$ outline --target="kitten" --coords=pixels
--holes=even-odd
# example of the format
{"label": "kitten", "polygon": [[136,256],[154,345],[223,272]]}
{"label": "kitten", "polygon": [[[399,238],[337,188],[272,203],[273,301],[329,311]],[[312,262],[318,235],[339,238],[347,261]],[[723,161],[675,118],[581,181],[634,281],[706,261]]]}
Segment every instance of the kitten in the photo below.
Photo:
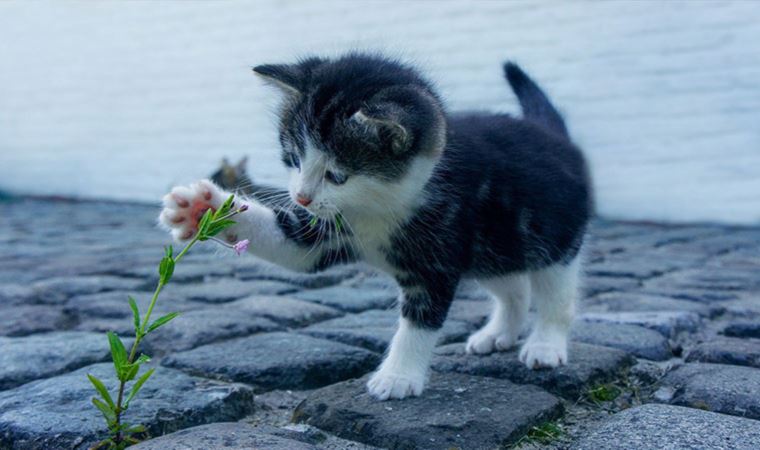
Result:
{"label": "kitten", "polygon": [[[281,158],[291,173],[289,189],[244,200],[250,206],[226,236],[227,240],[249,239],[251,253],[294,270],[315,271],[337,264],[363,260],[393,275],[402,289],[400,322],[384,361],[366,384],[370,394],[381,400],[421,394],[436,341],[461,278],[476,278],[495,298],[493,311],[486,325],[467,340],[467,352],[481,354],[510,349],[516,344],[531,301],[537,310],[537,322],[518,355],[529,368],[554,367],[567,362],[567,337],[573,316],[579,275],[579,254],[592,208],[590,181],[582,153],[570,141],[562,118],[536,84],[517,65],[506,63],[505,75],[520,101],[524,117],[520,119],[501,114],[448,114],[434,88],[411,67],[381,56],[354,53],[332,60],[311,57],[291,65],[261,65],[253,70],[283,91],[285,100],[280,113]],[[228,195],[206,180],[189,187],[178,187],[165,197],[161,220],[178,240],[189,239],[197,229],[193,211],[217,207]]]}

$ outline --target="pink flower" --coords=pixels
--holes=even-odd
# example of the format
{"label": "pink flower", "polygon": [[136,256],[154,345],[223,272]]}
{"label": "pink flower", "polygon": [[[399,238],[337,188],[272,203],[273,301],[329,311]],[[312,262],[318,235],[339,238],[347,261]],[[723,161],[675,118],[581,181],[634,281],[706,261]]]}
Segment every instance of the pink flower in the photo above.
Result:
{"label": "pink flower", "polygon": [[233,248],[237,255],[241,255],[242,253],[246,252],[250,243],[250,241],[246,239],[241,241],[240,241],[233,245]]}

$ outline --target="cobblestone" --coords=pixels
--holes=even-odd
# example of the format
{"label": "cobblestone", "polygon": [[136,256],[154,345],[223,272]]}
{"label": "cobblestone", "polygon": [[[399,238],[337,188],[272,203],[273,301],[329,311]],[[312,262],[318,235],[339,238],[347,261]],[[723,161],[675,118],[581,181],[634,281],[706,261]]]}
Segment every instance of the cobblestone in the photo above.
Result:
{"label": "cobblestone", "polygon": [[579,343],[571,343],[569,350],[570,355],[568,364],[552,370],[531,370],[519,361],[517,349],[483,356],[466,355],[462,344],[452,344],[438,348],[432,367],[436,372],[452,372],[506,379],[521,384],[535,384],[555,394],[572,399],[577,399],[585,388],[593,384],[611,380],[621,371],[633,364],[634,359],[621,350]]}
{"label": "cobblestone", "polygon": [[700,324],[700,318],[698,314],[692,312],[670,311],[658,311],[654,312],[629,312],[607,313],[587,313],[582,315],[579,319],[590,322],[601,322],[636,325],[651,329],[656,331],[667,337],[674,337],[679,333],[684,331],[693,332],[697,330]]}
{"label": "cobblestone", "polygon": [[192,349],[204,345],[228,339],[266,332],[281,330],[281,326],[264,317],[258,315],[254,313],[229,309],[217,308],[213,309],[200,309],[182,313],[173,322],[173,326],[159,329],[145,343],[145,349],[153,356],[157,354],[164,355],[168,353]]}
{"label": "cobblestone", "polygon": [[235,422],[231,423],[218,423],[200,426],[178,431],[159,438],[147,441],[131,448],[135,450],[207,450],[211,449],[220,450],[262,449],[271,450],[317,450],[318,447],[305,443],[264,433],[249,425]]}
{"label": "cobblestone", "polygon": [[[298,274],[204,243],[179,265],[153,316],[179,310],[183,315],[145,340],[142,350],[153,356],[158,371],[128,413],[130,420],[146,424],[154,438],[136,448],[322,448],[333,450],[383,448],[492,448],[519,441],[531,448],[678,448],[691,447],[760,448],[760,415],[760,229],[713,226],[685,226],[599,221],[592,226],[579,320],[574,327],[568,365],[554,370],[530,371],[517,361],[516,350],[484,356],[464,355],[462,341],[486,321],[492,303],[476,282],[465,280],[457,292],[434,359],[429,388],[418,398],[378,403],[365,393],[366,374],[376,367],[393,333],[398,316],[395,308],[398,292],[393,280],[362,265],[340,266],[318,274]],[[83,449],[104,434],[102,419],[88,402],[93,391],[84,375],[92,370],[112,384],[112,364],[98,364],[109,358],[104,330],[130,336],[134,325],[125,297],[133,295],[144,312],[149,301],[166,235],[153,226],[158,209],[137,205],[20,200],[4,203],[0,226],[0,449]],[[567,432],[556,442],[531,442],[531,427],[540,425],[550,419]],[[590,392],[616,393],[614,400],[594,399]],[[288,400],[275,407],[271,403],[279,396]],[[292,415],[300,424],[289,424]]]}
{"label": "cobblestone", "polygon": [[189,300],[207,303],[223,303],[235,300],[251,295],[269,295],[288,294],[298,291],[297,287],[292,284],[278,281],[265,280],[245,281],[229,279],[208,282],[187,284],[169,285],[166,289],[166,294]]}
{"label": "cobblestone", "polygon": [[723,335],[743,338],[760,338],[760,322],[751,322],[740,320],[728,324],[722,331]]}
{"label": "cobblestone", "polygon": [[18,338],[0,338],[0,390],[7,389],[38,379],[49,377],[108,359],[110,354],[106,338],[102,334],[96,333],[74,332],[53,332]]}
{"label": "cobblestone", "polygon": [[[0,447],[17,449],[21,448],[50,449],[87,448],[106,433],[104,422],[98,411],[91,406],[90,399],[93,395],[93,389],[85,375],[89,373],[101,379],[111,391],[116,387],[113,375],[113,363],[104,363],[85,367],[70,373],[30,383],[0,393]],[[159,368],[154,375],[161,383],[146,383],[140,393],[140,401],[131,405],[127,417],[131,422],[144,424],[151,435],[159,435],[191,426],[210,422],[236,420],[251,412],[253,407],[251,390],[243,385],[228,384],[190,376],[171,369]]]}
{"label": "cobblestone", "polygon": [[236,263],[234,272],[236,277],[243,280],[268,280],[279,281],[293,284],[304,288],[315,289],[327,287],[335,285],[360,273],[366,269],[359,266],[343,266],[333,267],[323,272],[315,273],[303,273],[295,272],[267,263],[260,261],[252,263]]}
{"label": "cobblestone", "polygon": [[572,450],[617,450],[622,447],[640,450],[723,449],[755,449],[760,439],[760,429],[755,421],[694,409],[661,405],[645,405],[618,413],[604,423],[595,431],[572,446]]}
{"label": "cobblestone", "polygon": [[760,371],[754,368],[720,364],[690,363],[680,367],[666,375],[663,381],[663,386],[673,394],[669,401],[673,404],[756,419],[760,419]]}
{"label": "cobblestone", "polygon": [[664,296],[635,293],[618,292],[609,294],[602,294],[588,300],[584,306],[585,312],[692,312],[703,318],[711,319],[725,312],[726,308],[718,304],[705,304],[687,300],[682,300]]}
{"label": "cobblestone", "polygon": [[203,346],[190,351],[177,353],[166,358],[163,363],[168,366],[185,370],[191,373],[215,378],[252,384],[264,390],[279,389],[313,388],[359,376],[373,369],[379,361],[379,355],[360,348],[343,344],[293,333],[269,333],[226,341],[221,343]]}
{"label": "cobblestone", "polygon": [[19,305],[4,307],[0,306],[0,317],[2,317],[2,321],[0,321],[0,336],[24,336],[69,328],[71,325],[71,318],[65,314],[62,308],[58,307],[43,305],[29,305]]}
{"label": "cobblestone", "polygon": [[689,362],[702,362],[748,366],[760,368],[760,340],[754,339],[746,339],[728,338],[724,337],[700,343],[690,351],[686,359]]}
{"label": "cobblestone", "polygon": [[571,339],[578,342],[610,347],[619,349],[638,357],[656,361],[667,360],[673,356],[668,340],[658,332],[635,325],[612,323],[579,321],[574,325],[571,335]]}
{"label": "cobblestone", "polygon": [[[399,313],[395,310],[371,310],[356,314],[347,315],[343,317],[323,322],[304,328],[302,332],[311,336],[332,340],[369,349],[376,352],[384,352],[393,337],[398,321]],[[451,317],[447,320],[442,329],[439,344],[445,344],[464,340],[472,332],[477,328],[474,324]]]}
{"label": "cobblestone", "polygon": [[561,416],[562,407],[558,399],[534,386],[522,386],[503,380],[454,374],[432,375],[428,389],[419,397],[399,401],[379,402],[369,396],[365,388],[366,379],[353,380],[321,389],[312,394],[295,409],[294,420],[316,426],[345,438],[393,449],[492,448],[513,443],[532,426]]}
{"label": "cobblestone", "polygon": [[284,325],[297,327],[338,317],[344,313],[333,308],[284,296],[251,296],[223,305],[233,311],[246,311]]}
{"label": "cobblestone", "polygon": [[125,278],[112,276],[83,276],[79,277],[60,277],[47,279],[36,282],[31,286],[34,291],[34,302],[46,304],[60,304],[72,297],[79,295],[91,294],[114,290],[132,290],[146,285],[145,280]]}
{"label": "cobblestone", "polygon": [[336,286],[332,287],[299,292],[291,295],[292,297],[332,307],[347,312],[360,312],[368,309],[387,308],[391,306],[395,303],[398,296],[398,292],[392,289],[387,289],[382,287],[376,288],[368,288],[358,289],[351,286]]}

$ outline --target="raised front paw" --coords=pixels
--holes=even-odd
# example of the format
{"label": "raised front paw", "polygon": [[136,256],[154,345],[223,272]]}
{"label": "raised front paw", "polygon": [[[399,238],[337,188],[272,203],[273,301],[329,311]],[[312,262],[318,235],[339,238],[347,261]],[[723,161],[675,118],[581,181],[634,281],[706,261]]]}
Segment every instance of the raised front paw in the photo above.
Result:
{"label": "raised front paw", "polygon": [[391,399],[402,399],[409,396],[418,396],[423,392],[425,381],[425,374],[411,376],[398,374],[382,369],[373,374],[367,384],[368,391],[372,396],[381,401]]}
{"label": "raised front paw", "polygon": [[202,180],[189,186],[179,186],[172,189],[163,199],[164,208],[159,217],[159,223],[169,230],[176,241],[188,240],[196,234],[199,221],[208,209],[216,210],[226,199],[228,195],[211,182],[207,180]]}

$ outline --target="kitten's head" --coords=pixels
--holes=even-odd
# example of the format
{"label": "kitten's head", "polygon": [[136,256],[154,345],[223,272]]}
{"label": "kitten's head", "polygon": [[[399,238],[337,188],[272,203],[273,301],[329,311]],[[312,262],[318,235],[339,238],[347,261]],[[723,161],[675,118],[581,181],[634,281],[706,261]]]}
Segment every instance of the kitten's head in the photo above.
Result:
{"label": "kitten's head", "polygon": [[280,114],[280,140],[282,147],[282,160],[291,172],[289,191],[292,199],[316,215],[329,218],[340,212],[393,213],[399,204],[408,204],[418,197],[442,151],[445,141],[445,120],[441,103],[429,84],[412,69],[395,61],[376,56],[352,53],[334,60],[311,58],[289,65],[264,65],[255,67],[254,71],[284,91],[286,100]]}

